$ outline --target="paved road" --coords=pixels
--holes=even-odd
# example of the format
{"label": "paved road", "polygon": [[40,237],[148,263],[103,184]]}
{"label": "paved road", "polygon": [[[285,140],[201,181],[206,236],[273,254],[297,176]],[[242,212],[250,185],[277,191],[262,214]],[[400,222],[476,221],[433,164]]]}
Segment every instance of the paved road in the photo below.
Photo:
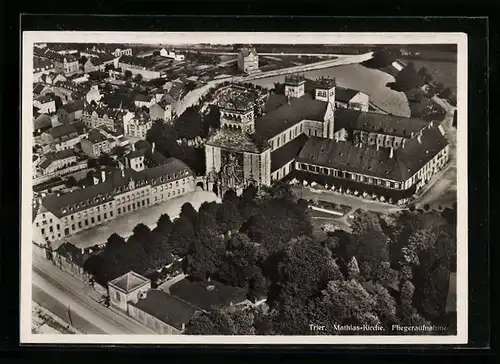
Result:
{"label": "paved road", "polygon": [[124,314],[115,312],[95,301],[92,297],[97,295],[92,289],[68,274],[60,270],[49,261],[33,255],[32,300],[42,306],[63,320],[71,324],[77,329],[88,334],[157,334]]}

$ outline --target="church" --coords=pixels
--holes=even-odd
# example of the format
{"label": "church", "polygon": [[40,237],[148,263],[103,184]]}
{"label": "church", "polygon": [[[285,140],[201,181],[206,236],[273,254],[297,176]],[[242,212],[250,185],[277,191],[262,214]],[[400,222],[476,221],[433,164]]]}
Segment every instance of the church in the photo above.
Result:
{"label": "church", "polygon": [[230,187],[240,192],[248,185],[271,185],[273,181],[291,178],[319,183],[339,192],[357,195],[367,198],[378,198],[394,203],[404,203],[419,190],[447,163],[449,156],[449,146],[443,129],[439,124],[414,118],[408,118],[361,110],[357,108],[336,108],[336,81],[332,78],[319,78],[313,82],[313,89],[306,91],[306,79],[301,75],[294,74],[285,77],[284,93],[269,92],[238,84],[227,85],[217,92],[215,99],[220,111],[221,128],[209,137],[205,144],[206,169],[208,186],[221,195]]}

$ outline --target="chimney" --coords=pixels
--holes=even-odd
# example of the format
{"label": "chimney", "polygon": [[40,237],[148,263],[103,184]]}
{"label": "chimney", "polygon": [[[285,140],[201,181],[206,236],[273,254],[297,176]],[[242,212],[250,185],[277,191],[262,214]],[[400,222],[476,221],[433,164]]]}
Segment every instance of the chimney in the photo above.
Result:
{"label": "chimney", "polygon": [[376,150],[379,151],[379,148],[380,146],[378,142],[376,144]]}
{"label": "chimney", "polygon": [[131,145],[132,151],[135,151],[135,145],[133,142]]}
{"label": "chimney", "polygon": [[403,149],[405,147],[405,143],[406,139],[403,138],[402,141],[401,145]]}
{"label": "chimney", "polygon": [[38,199],[38,204],[41,205],[42,203],[42,199],[40,196]]}
{"label": "chimney", "polygon": [[392,160],[394,152],[394,148],[392,146],[390,149],[390,156],[389,156]]}
{"label": "chimney", "polygon": [[104,170],[102,170],[101,173],[101,178],[102,182],[105,182],[106,178],[106,175]]}
{"label": "chimney", "polygon": [[83,256],[84,252],[84,248],[81,248],[81,253]]}
{"label": "chimney", "polygon": [[99,183],[99,179],[94,176],[93,179],[94,185],[97,185]]}
{"label": "chimney", "polygon": [[155,142],[152,142],[152,153],[154,153],[155,149]]}
{"label": "chimney", "polygon": [[422,134],[420,132],[418,136],[417,135],[417,140],[420,145],[421,143]]}
{"label": "chimney", "polygon": [[181,330],[184,331],[185,329],[185,323],[182,323],[181,326]]}

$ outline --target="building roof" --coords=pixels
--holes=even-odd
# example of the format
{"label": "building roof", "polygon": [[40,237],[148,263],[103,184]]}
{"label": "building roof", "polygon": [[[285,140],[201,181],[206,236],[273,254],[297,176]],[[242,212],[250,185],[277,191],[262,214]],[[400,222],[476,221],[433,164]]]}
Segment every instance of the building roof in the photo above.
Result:
{"label": "building roof", "polygon": [[133,56],[123,55],[122,55],[119,61],[121,63],[129,64],[139,66],[146,68],[150,68],[154,66],[153,62],[145,58],[141,58]]}
{"label": "building roof", "polygon": [[33,93],[36,94],[41,94],[41,93],[45,88],[46,86],[45,85],[41,83],[37,83],[34,87],[33,89]]}
{"label": "building roof", "polygon": [[249,48],[247,47],[240,49],[240,52],[245,58],[249,56],[251,54],[255,56],[259,55],[254,47]]}
{"label": "building roof", "polygon": [[62,110],[63,108],[66,112],[71,113],[78,111],[80,111],[84,109],[85,100],[81,99],[80,100],[76,100],[72,102],[66,104],[61,107]]}
{"label": "building roof", "polygon": [[257,89],[237,84],[232,84],[228,86],[218,90],[216,94],[217,103],[220,108],[239,111],[246,111],[252,109],[258,101],[267,95],[267,91]]}
{"label": "building roof", "polygon": [[63,150],[55,152],[50,152],[45,154],[45,159],[38,165],[42,168],[46,168],[52,163],[57,160],[67,159],[68,158],[75,157],[76,155],[74,151],[69,149],[65,150]]}
{"label": "building roof", "polygon": [[205,143],[207,145],[217,146],[235,152],[241,152],[260,153],[264,150],[270,148],[269,144],[263,140],[261,141],[254,137],[259,135],[250,135],[237,130],[233,130],[228,128],[221,128],[208,138]]}
{"label": "building roof", "polygon": [[88,138],[87,139],[92,143],[99,143],[105,141],[107,138],[102,134],[100,130],[96,129],[92,129],[88,134]]}
{"label": "building roof", "polygon": [[151,282],[149,279],[138,274],[130,270],[129,272],[109,282],[109,285],[113,286],[127,293],[132,292],[141,287]]}
{"label": "building roof", "polygon": [[321,77],[315,80],[314,81],[314,85],[316,89],[330,89],[334,87],[336,87],[336,80],[335,78],[325,77]]}
{"label": "building roof", "polygon": [[337,86],[335,89],[335,101],[337,101],[342,102],[347,104],[348,103],[359,93],[359,91],[347,88],[345,88]]}
{"label": "building roof", "polygon": [[244,301],[246,298],[246,289],[238,287],[229,286],[216,281],[201,281],[191,280],[188,278],[184,278],[184,279],[172,285],[169,289],[171,294],[180,298],[204,310],[209,310],[213,308],[221,308],[229,306],[231,303],[235,304]]}
{"label": "building roof", "polygon": [[420,141],[415,137],[407,141],[404,146],[393,151],[393,158],[390,157],[390,148],[378,148],[374,146],[365,144],[357,146],[350,142],[313,137],[309,139],[295,161],[326,167],[353,172],[396,181],[406,181],[420,169],[448,144],[441,128],[435,126],[424,129]]}
{"label": "building roof", "polygon": [[412,133],[416,133],[429,125],[429,122],[419,119],[390,115],[374,112],[366,112],[344,108],[339,108],[335,110],[335,130],[345,129],[348,130],[357,130],[376,133],[407,138],[411,137]]}
{"label": "building roof", "polygon": [[194,306],[162,291],[157,289],[151,289],[146,292],[146,297],[138,300],[137,303],[129,302],[129,304],[171,326],[179,330],[183,329],[182,325],[188,323],[197,310]]}
{"label": "building roof", "polygon": [[90,103],[83,109],[83,113],[89,115],[93,114],[95,112],[99,118],[103,118],[105,116],[112,119],[117,119],[124,115],[124,112],[118,109],[113,109],[113,108],[100,105],[95,105],[91,103]]}
{"label": "building roof", "polygon": [[48,103],[54,101],[50,96],[46,95],[44,96],[38,96],[35,100],[43,104]]}
{"label": "building roof", "polygon": [[47,195],[42,201],[43,206],[57,216],[61,217],[85,210],[91,207],[112,201],[115,196],[129,191],[129,181],[134,180],[136,187],[148,184],[154,185],[167,183],[192,175],[192,172],[185,163],[175,158],[169,158],[164,164],[138,172],[132,169],[124,169],[123,173],[119,170],[112,170],[107,173],[105,181],[85,188],[68,193],[59,195],[55,194]]}
{"label": "building roof", "polygon": [[135,101],[150,102],[152,98],[153,97],[141,94],[136,94],[134,98],[134,102]]}
{"label": "building roof", "polygon": [[168,95],[172,97],[172,99],[177,100],[179,100],[181,96],[184,89],[184,84],[179,82],[175,82],[170,89],[168,93]]}
{"label": "building roof", "polygon": [[282,167],[287,163],[296,158],[300,151],[307,141],[308,137],[304,134],[301,134],[296,138],[277,149],[271,152],[271,173]]}
{"label": "building roof", "polygon": [[278,134],[300,122],[306,119],[318,121],[323,121],[325,113],[327,109],[328,103],[320,100],[314,100],[311,95],[306,94],[299,98],[290,98],[288,102],[269,112],[255,120],[255,128],[258,133],[267,138],[270,138]]}
{"label": "building roof", "polygon": [[51,118],[49,115],[45,114],[41,114],[34,119],[34,128],[35,130],[42,129],[50,129],[52,126]]}
{"label": "building roof", "polygon": [[301,74],[288,74],[290,75],[285,75],[285,84],[295,85],[297,86],[298,85],[306,82],[306,78]]}
{"label": "building roof", "polygon": [[50,60],[41,58],[39,57],[34,57],[33,62],[33,71],[34,73],[46,70],[54,69],[54,65]]}
{"label": "building roof", "polygon": [[77,123],[66,124],[57,126],[51,129],[50,132],[51,135],[55,140],[60,139],[67,139],[77,137],[85,132],[85,125],[81,123],[75,122]]}
{"label": "building roof", "polygon": [[85,262],[91,255],[85,252],[82,253],[82,249],[77,248],[72,244],[68,242],[64,242],[63,244],[58,247],[55,251],[58,255],[62,256],[69,260],[78,266],[83,268]]}

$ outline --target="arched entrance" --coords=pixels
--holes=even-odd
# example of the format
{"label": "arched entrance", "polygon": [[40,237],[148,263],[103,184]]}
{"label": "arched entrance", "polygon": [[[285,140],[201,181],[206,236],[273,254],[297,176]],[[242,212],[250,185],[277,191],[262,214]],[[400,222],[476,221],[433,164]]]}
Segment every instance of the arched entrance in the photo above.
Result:
{"label": "arched entrance", "polygon": [[196,183],[196,187],[199,187],[203,190],[205,190],[204,185],[204,183],[200,181],[201,182],[198,182]]}

